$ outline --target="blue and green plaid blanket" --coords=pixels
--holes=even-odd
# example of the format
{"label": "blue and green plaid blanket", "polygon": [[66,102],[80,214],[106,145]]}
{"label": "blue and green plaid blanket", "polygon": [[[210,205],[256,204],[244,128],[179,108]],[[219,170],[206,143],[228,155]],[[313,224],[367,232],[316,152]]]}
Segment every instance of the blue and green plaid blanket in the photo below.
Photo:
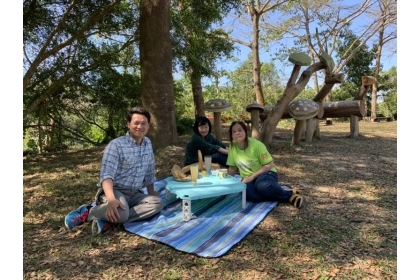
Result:
{"label": "blue and green plaid blanket", "polygon": [[187,222],[183,221],[182,210],[182,200],[173,197],[167,200],[165,196],[165,181],[161,180],[155,183],[155,187],[156,191],[160,192],[160,197],[165,201],[165,206],[161,213],[147,220],[129,223],[125,223],[124,227],[127,231],[141,236],[145,238],[163,243],[172,247],[177,250],[203,257],[213,258],[222,256],[230,250],[233,246],[239,242],[257,226],[279,202],[271,202],[255,203],[247,202],[246,208],[242,209],[241,203],[242,195],[241,193],[227,195],[216,197],[197,200],[192,200],[192,212],[195,218]]}

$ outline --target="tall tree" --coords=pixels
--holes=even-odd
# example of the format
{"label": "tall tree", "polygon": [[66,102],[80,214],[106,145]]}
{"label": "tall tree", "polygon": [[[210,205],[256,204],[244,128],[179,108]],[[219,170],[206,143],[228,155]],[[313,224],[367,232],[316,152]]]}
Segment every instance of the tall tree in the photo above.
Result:
{"label": "tall tree", "polygon": [[[376,0],[363,0],[358,3],[354,2],[350,5],[343,5],[342,1],[338,0],[323,0],[315,1],[303,0],[294,1],[289,10],[282,10],[290,20],[296,24],[287,30],[287,33],[296,38],[295,47],[290,49],[283,49],[286,57],[292,52],[299,50],[307,50],[314,62],[320,61],[320,56],[324,53],[334,57],[341,44],[339,38],[344,30],[351,28],[351,23],[357,19],[364,20],[365,24],[357,30],[353,29],[356,39],[353,44],[349,44],[347,50],[341,52],[341,56],[337,57],[334,68],[331,73],[326,73],[324,69],[324,75],[338,74],[359,50],[376,34],[380,27],[380,22],[378,18],[367,20],[363,18],[369,11],[373,10]],[[274,40],[276,32],[279,33],[278,38],[282,39],[284,35],[285,30],[284,26],[280,26],[278,29],[274,28],[270,30],[270,35]],[[314,86],[317,93],[319,90],[318,79],[314,79]],[[331,97],[327,95],[327,101],[331,101]]]}
{"label": "tall tree", "polygon": [[339,37],[340,43],[339,48],[338,46],[336,57],[339,58],[346,52],[357,46],[360,46],[355,54],[346,64],[343,68],[343,70],[346,76],[346,81],[350,83],[354,84],[356,89],[359,88],[362,83],[362,76],[371,76],[373,73],[372,63],[375,56],[376,50],[375,45],[371,50],[366,44],[362,44],[353,31],[347,29],[343,30]]}
{"label": "tall tree", "polygon": [[195,111],[196,116],[204,116],[204,101],[202,91],[202,77],[205,76],[209,77],[213,75],[217,60],[229,56],[233,50],[233,45],[228,39],[228,35],[220,29],[214,28],[215,25],[221,23],[223,18],[231,9],[239,4],[239,0],[210,0],[206,1],[196,0],[177,0],[172,2],[172,38],[175,61],[177,62],[179,67],[190,79],[192,89]]}
{"label": "tall tree", "polygon": [[387,71],[380,72],[380,76],[378,90],[378,97],[384,101],[378,104],[378,113],[388,117],[393,116],[396,120],[397,116],[397,71],[396,67],[392,67]]}
{"label": "tall tree", "polygon": [[[377,2],[374,0],[365,0],[360,3],[347,7],[343,5],[342,1],[320,1],[298,0],[291,3],[291,10],[283,9],[292,15],[292,20],[297,21],[296,28],[290,28],[287,32],[299,40],[297,42],[306,47],[311,55],[314,64],[310,67],[312,76],[317,75],[314,65],[323,64],[326,57],[331,58],[337,52],[337,48],[340,46],[338,38],[344,29],[348,28],[350,22],[364,14],[368,10]],[[357,38],[339,58],[336,62],[329,58],[329,66],[322,68],[326,79],[341,76],[340,72],[347,63],[365,44],[370,39],[374,36],[379,29],[381,23],[377,18],[367,22],[367,23],[357,34]],[[285,102],[291,102],[290,97],[296,97],[300,90],[296,91],[291,87],[287,86],[283,94],[278,101],[274,109],[264,123],[260,136],[264,143],[268,143],[272,140],[273,131],[278,122],[281,118],[287,105]],[[317,91],[313,100],[317,102],[321,101],[326,97],[327,101],[331,100],[330,92],[335,83],[324,83],[321,89]],[[307,84],[307,77],[296,83],[302,86]],[[279,38],[283,38],[285,29],[280,27],[279,32]],[[290,80],[293,83],[296,78],[291,76]],[[274,117],[274,119],[269,120],[270,117]],[[294,48],[292,52],[297,51]],[[296,72],[293,70],[292,75]],[[315,88],[319,88],[316,84]]]}
{"label": "tall tree", "polygon": [[252,62],[253,84],[256,100],[256,102],[262,105],[265,105],[265,101],[261,81],[261,73],[260,48],[260,38],[261,34],[260,25],[260,20],[262,20],[264,16],[269,17],[271,12],[277,9],[282,5],[288,2],[288,0],[274,0],[276,1],[268,0],[261,1],[259,0],[249,0],[247,1],[243,1],[243,4],[246,10],[245,14],[241,12],[239,14],[240,17],[249,17],[251,22],[252,30],[252,39],[250,42],[239,39],[240,38],[231,37],[232,41],[240,44],[250,48],[252,53]]}
{"label": "tall tree", "polygon": [[[235,70],[228,73],[228,78],[232,84],[233,91],[239,94],[233,98],[232,103],[240,103],[242,108],[244,108],[248,105],[255,102],[255,96],[253,78],[253,72],[251,69],[253,61],[252,54],[250,53],[247,59]],[[278,92],[282,90],[280,78],[273,62],[263,63],[261,67],[261,85],[264,91],[265,99],[267,103],[271,105],[277,101]]]}
{"label": "tall tree", "polygon": [[[23,46],[24,70],[23,83],[24,109],[23,113],[24,119],[41,105],[50,96],[58,93],[64,85],[73,78],[93,70],[103,64],[109,64],[115,61],[115,56],[134,42],[133,35],[122,42],[111,39],[111,34],[117,30],[133,28],[125,18],[132,14],[129,5],[119,6],[122,0],[92,1],[83,2],[77,1],[46,1],[26,0],[23,4]],[[108,37],[104,37],[103,33],[107,33]]]}
{"label": "tall tree", "polygon": [[[113,72],[116,68],[125,69],[131,67],[132,60],[123,57],[132,51],[137,22],[135,26],[136,13],[132,2],[118,0],[114,1],[47,1],[26,0],[23,4],[23,106],[24,128],[31,128],[32,132],[35,123],[38,129],[38,144],[41,148],[44,141],[46,145],[59,144],[71,138],[77,142],[82,141],[92,144],[97,144],[97,140],[101,139],[101,132],[92,137],[92,132],[98,124],[94,118],[90,118],[90,109],[104,107],[100,95],[92,92],[95,82],[106,68]],[[116,83],[122,76],[113,74]],[[110,79],[105,79],[105,83],[111,83]],[[76,121],[75,114],[81,119]],[[77,104],[73,109],[71,104]]]}
{"label": "tall tree", "polygon": [[140,3],[140,54],[141,76],[141,97],[142,105],[151,111],[152,123],[148,134],[154,144],[154,148],[161,148],[178,143],[178,135],[176,129],[173,86],[172,67],[172,48],[170,34],[171,23],[170,20],[170,0],[142,0]]}
{"label": "tall tree", "polygon": [[[379,19],[381,23],[378,31],[377,38],[376,67],[375,66],[374,76],[378,82],[381,69],[381,59],[384,46],[394,41],[397,37],[396,27],[397,21],[397,0],[378,0],[379,7],[378,12],[374,12],[373,16]],[[376,118],[377,110],[376,111],[377,103],[377,92],[378,86],[377,84],[372,88],[371,111],[371,118],[372,120]]]}

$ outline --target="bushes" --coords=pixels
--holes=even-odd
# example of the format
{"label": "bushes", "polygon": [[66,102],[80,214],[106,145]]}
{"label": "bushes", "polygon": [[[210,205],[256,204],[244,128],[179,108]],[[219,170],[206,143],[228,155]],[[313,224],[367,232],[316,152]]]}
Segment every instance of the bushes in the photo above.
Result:
{"label": "bushes", "polygon": [[194,120],[194,119],[183,117],[178,119],[176,119],[176,121],[177,131],[179,135],[183,135],[189,133],[193,130]]}

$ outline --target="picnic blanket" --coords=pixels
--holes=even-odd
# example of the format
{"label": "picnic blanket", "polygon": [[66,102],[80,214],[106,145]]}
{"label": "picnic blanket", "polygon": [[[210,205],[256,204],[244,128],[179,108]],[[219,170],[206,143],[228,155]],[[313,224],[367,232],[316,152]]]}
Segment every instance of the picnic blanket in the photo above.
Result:
{"label": "picnic blanket", "polygon": [[216,197],[197,200],[192,200],[192,212],[196,218],[189,221],[184,221],[182,214],[182,200],[173,196],[167,199],[165,193],[165,187],[166,183],[163,179],[155,183],[155,190],[159,192],[161,197],[164,201],[165,205],[161,213],[149,219],[136,222],[125,223],[124,227],[127,231],[145,238],[163,243],[177,250],[203,257],[214,258],[222,256],[230,250],[233,246],[239,242],[259,224],[279,202],[267,202],[257,203],[247,202],[246,208],[242,209],[241,201],[243,197],[241,193],[227,195]]}

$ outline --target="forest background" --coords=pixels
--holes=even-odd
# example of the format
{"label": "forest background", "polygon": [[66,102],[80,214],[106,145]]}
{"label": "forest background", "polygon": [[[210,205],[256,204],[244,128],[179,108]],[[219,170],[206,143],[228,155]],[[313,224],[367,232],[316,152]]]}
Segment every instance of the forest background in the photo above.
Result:
{"label": "forest background", "polygon": [[[60,140],[49,137],[47,130],[41,132],[39,131],[30,137],[25,138],[24,149],[34,152],[42,150],[42,144],[45,144],[44,148],[51,144],[58,144],[63,147],[73,147],[94,145],[103,143],[110,139],[109,135],[106,134],[106,130],[102,129],[103,131],[99,132],[91,128],[97,126],[98,128],[97,124],[80,125],[79,121],[83,118],[76,118],[68,113],[73,113],[76,111],[71,111],[67,106],[60,107],[64,104],[60,104],[59,103],[59,108],[63,109],[62,115],[66,117],[74,127],[79,127],[87,130],[76,138],[74,135],[64,133],[60,135],[61,139]],[[9,80],[10,74],[17,73],[17,69],[16,65],[20,65],[15,58],[20,58],[21,53],[20,54],[18,50],[20,46],[18,47],[13,44],[7,46],[3,45],[2,48],[2,53],[13,54],[17,55],[10,55],[5,56],[8,67],[4,67],[2,70],[2,77],[4,77],[5,85],[9,84],[9,86],[4,87],[8,89],[16,88],[16,84],[21,84],[16,81],[14,75],[11,75],[14,77]],[[188,80],[185,77],[181,75],[179,79],[174,81],[174,91],[175,101],[178,93],[179,100],[178,98],[178,104],[191,104],[192,100],[191,91],[193,90],[189,89]],[[188,127],[193,119],[194,113],[191,109],[185,108],[178,106],[177,116],[177,128],[178,132],[182,133],[184,128],[186,128],[182,126],[183,121],[185,121],[185,126]],[[276,101],[278,93],[281,92],[282,79],[287,78],[287,74],[279,76],[280,71],[268,63],[268,69],[264,69],[265,73],[273,74],[274,76],[278,75],[279,80],[278,88],[272,91],[274,96],[272,101]],[[404,20],[410,19],[408,8],[407,10],[402,12],[403,16],[399,18],[402,20],[399,22],[401,33],[399,33],[403,35],[405,30],[409,30],[408,25],[404,26]],[[129,96],[128,99],[132,98],[131,101],[124,100],[124,105],[134,104],[138,104],[138,96],[139,92],[134,85],[132,95]],[[211,88],[211,84],[206,87],[203,93],[203,97],[207,97],[211,96],[213,98],[222,97],[227,99],[225,95],[217,96],[212,93],[217,89]],[[16,31],[22,29],[16,28],[4,28],[3,26],[2,30],[5,37],[13,38]],[[34,124],[33,120],[39,121],[39,110],[37,114],[35,109],[34,113],[35,112],[30,121],[23,119],[22,122],[25,126],[30,126]],[[232,118],[235,118],[239,116],[244,107],[243,104],[238,104],[236,112],[234,105],[234,110],[230,113]],[[122,112],[129,106],[121,106],[121,103],[118,108],[123,110],[114,113],[116,117],[114,121],[117,123],[121,120]],[[136,72],[133,68],[131,74],[130,78],[134,79],[129,83],[134,84],[139,81],[135,79],[140,77],[139,72]],[[25,104],[24,109],[26,105],[25,102],[25,97],[23,94],[23,100],[19,98],[12,100],[12,103],[16,101],[17,105],[16,108],[20,108],[21,104]],[[410,53],[411,51],[407,49],[405,51],[400,49],[400,61],[404,61],[404,56]],[[15,140],[11,140],[11,143],[7,143],[3,146],[14,146],[20,142]],[[11,126],[9,131],[16,129],[15,124],[11,125],[12,122],[8,121],[5,127],[8,129],[7,125]],[[10,118],[10,115],[7,119],[5,113],[10,111],[4,110],[3,113],[4,115],[3,120],[8,119],[8,120],[15,119],[15,117]],[[249,100],[244,100],[246,104],[254,100],[254,96],[249,95]],[[122,125],[115,130],[115,134],[119,134],[123,129]],[[104,104],[100,104],[101,106],[93,108],[94,107],[89,108],[92,112],[99,113],[95,108],[99,108]],[[386,112],[380,108],[379,109],[378,113],[386,115],[391,112]],[[229,73],[230,77],[234,77],[234,74],[239,74],[239,72],[232,71]],[[21,7],[17,7],[16,14],[20,16]],[[102,121],[108,121],[106,114],[102,116]],[[401,74],[400,72],[400,78],[404,78],[408,77],[405,73]],[[340,100],[346,99],[345,95],[336,98]],[[310,88],[308,88],[308,96],[313,95]],[[382,69],[382,73],[385,73],[391,69]],[[16,22],[16,26],[19,27],[19,25],[23,20]],[[41,123],[46,124],[52,120],[47,118],[45,123]],[[300,98],[305,97],[304,92],[298,97]],[[39,139],[43,139],[40,142],[42,143],[40,148],[40,143],[36,143]],[[402,116],[404,120],[405,112],[410,111],[406,109]],[[408,84],[400,81],[400,85],[406,85]],[[2,13],[8,13],[10,12],[4,9]],[[245,67],[247,62],[245,60],[242,66]],[[15,147],[17,151],[21,151],[20,146],[19,148]],[[267,96],[270,97],[270,92],[271,91],[267,90],[268,93]],[[399,45],[404,49],[404,45],[400,43]],[[218,69],[223,73],[221,74],[227,74],[222,70]],[[357,89],[360,84],[355,83]],[[17,21],[18,20],[23,18],[16,17]],[[18,129],[17,136],[21,132]],[[16,165],[18,166],[21,164],[20,162]],[[369,65],[371,69],[373,65]],[[206,90],[209,95],[206,95]],[[391,115],[395,113],[392,111]],[[399,128],[399,135],[401,130]],[[121,125],[120,123],[115,126]],[[283,60],[287,62],[287,59]],[[402,67],[400,70],[404,70]],[[340,96],[337,93],[336,96]],[[54,107],[54,110],[58,107]],[[80,113],[80,108],[78,108],[78,109]],[[11,113],[7,113],[8,116]],[[48,117],[48,114],[44,115]],[[87,134],[86,131],[90,131]],[[85,121],[88,123],[90,121]],[[187,84],[188,86],[184,86]],[[211,91],[212,95],[210,95]],[[14,95],[12,95],[14,99]],[[17,119],[19,120],[19,116]],[[401,36],[400,41],[401,43]],[[41,107],[37,108],[40,109]],[[400,119],[401,121],[401,114]],[[46,133],[43,135],[41,134]],[[396,77],[396,71],[395,74]]]}
{"label": "forest background", "polygon": [[[127,108],[140,104],[150,110],[153,124],[148,134],[157,149],[178,143],[178,136],[190,130],[196,115],[212,115],[204,109],[204,103],[210,99],[224,99],[232,103],[232,109],[223,113],[223,121],[251,118],[244,109],[248,104],[274,105],[278,108],[274,119],[271,114],[263,125],[260,139],[267,145],[272,139],[269,131],[274,131],[288,103],[295,98],[323,99],[324,94],[327,102],[353,99],[360,89],[362,76],[374,76],[378,82],[366,96],[367,114],[373,119],[378,116],[397,117],[396,67],[384,70],[382,61],[396,53],[396,0],[383,0],[343,1],[339,0],[299,1],[274,0],[264,1],[218,0],[204,2],[193,0],[165,1],[156,5],[146,1],[101,1],[89,3],[73,2],[46,2],[42,5],[34,0],[24,1],[23,36],[23,104],[24,154],[105,144],[127,130],[124,119]],[[303,70],[292,72],[289,55],[300,52],[310,62],[302,64],[316,69],[310,76],[313,86],[309,86]],[[237,43],[252,50],[249,55],[235,70],[227,70],[230,61],[237,60]],[[331,83],[322,81],[332,76],[336,82],[339,75],[345,76],[344,82],[333,88]],[[270,61],[261,61],[263,51],[270,54]],[[329,68],[317,66],[326,56]],[[288,92],[298,75],[302,75],[292,92]],[[212,83],[204,84],[203,78],[210,78]]]}

